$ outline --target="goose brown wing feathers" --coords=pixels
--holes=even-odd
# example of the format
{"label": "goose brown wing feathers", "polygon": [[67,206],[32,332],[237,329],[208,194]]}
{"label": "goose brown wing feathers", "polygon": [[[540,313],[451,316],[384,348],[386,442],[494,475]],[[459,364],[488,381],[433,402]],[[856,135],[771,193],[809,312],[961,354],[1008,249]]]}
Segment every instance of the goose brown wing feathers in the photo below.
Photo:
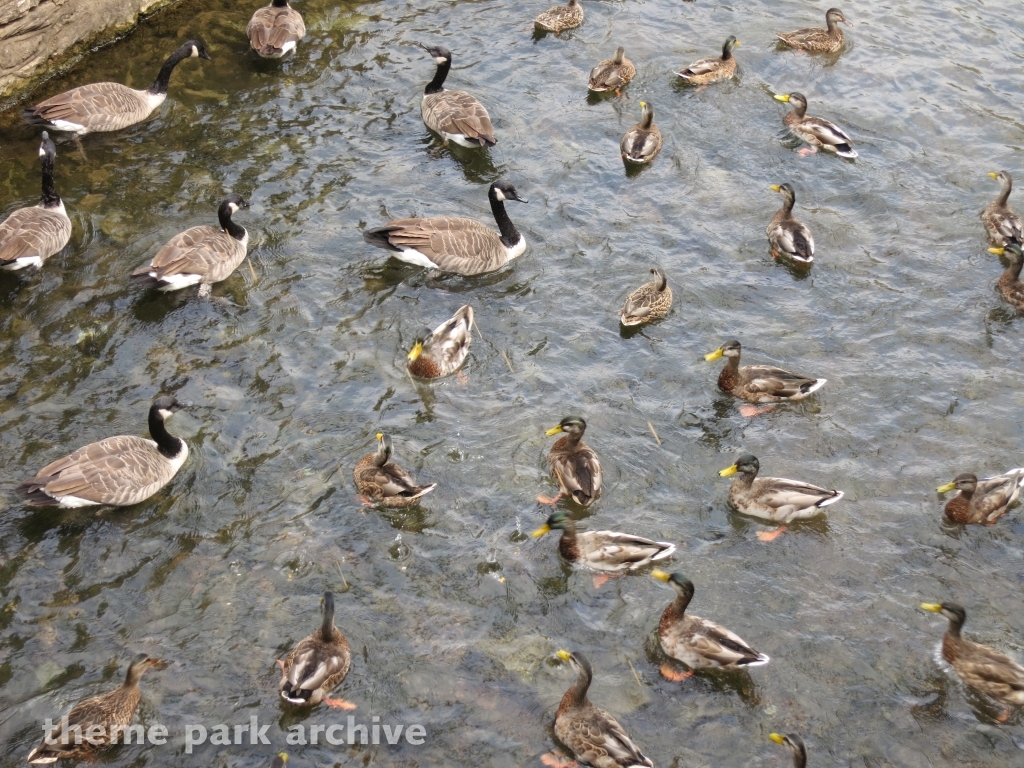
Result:
{"label": "goose brown wing feathers", "polygon": [[296,43],[305,36],[306,30],[301,14],[288,6],[282,7],[267,6],[256,11],[247,26],[246,33],[253,49],[263,56],[273,57],[282,55],[284,47],[289,42]]}
{"label": "goose brown wing feathers", "polygon": [[71,222],[67,217],[54,210],[37,207],[29,207],[14,211],[0,226],[0,265],[12,262],[20,258],[38,256],[42,261],[65,246],[71,236]]}
{"label": "goose brown wing feathers", "polygon": [[472,141],[477,141],[483,146],[492,146],[497,144],[493,126],[487,110],[477,99],[467,92],[454,90],[443,90],[437,93],[425,95],[422,104],[422,112],[424,121],[427,126],[438,133],[461,135]]}
{"label": "goose brown wing feathers", "polygon": [[222,280],[231,274],[246,256],[246,245],[217,228],[205,225],[191,228],[177,235],[161,248],[149,263],[137,269],[132,276],[143,276],[155,272],[158,280],[175,274],[196,274],[202,276],[204,282],[212,283]]}
{"label": "goose brown wing feathers", "polygon": [[391,221],[379,230],[396,251],[411,248],[423,254],[440,269],[467,275],[480,274],[495,270],[507,261],[506,251],[498,233],[477,221],[459,217],[435,217],[423,219],[400,219]]}
{"label": "goose brown wing feathers", "polygon": [[106,131],[117,130],[131,125],[147,117],[163,99],[159,97],[152,97],[145,91],[137,91],[119,83],[101,82],[78,87],[50,98],[26,110],[28,117],[50,123],[61,121],[80,125],[89,131]]}

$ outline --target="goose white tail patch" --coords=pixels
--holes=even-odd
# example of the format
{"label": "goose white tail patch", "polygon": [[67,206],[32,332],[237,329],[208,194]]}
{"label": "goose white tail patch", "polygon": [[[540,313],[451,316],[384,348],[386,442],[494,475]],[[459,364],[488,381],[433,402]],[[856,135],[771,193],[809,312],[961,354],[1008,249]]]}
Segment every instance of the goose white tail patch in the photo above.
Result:
{"label": "goose white tail patch", "polygon": [[69,495],[70,496],[53,496],[53,498],[57,500],[60,507],[67,508],[80,508],[88,506],[94,506],[99,504],[99,502],[92,501]]}
{"label": "goose white tail patch", "polygon": [[37,255],[32,256],[20,257],[9,263],[2,265],[2,269],[9,271],[17,271],[29,267],[41,267],[42,263],[42,258]]}
{"label": "goose white tail patch", "polygon": [[[464,134],[453,134],[442,132],[440,133],[445,139],[453,142],[460,146],[471,148],[479,148],[480,144],[474,141],[472,142],[468,140]],[[502,200],[506,198],[502,197],[498,198]]]}
{"label": "goose white tail patch", "polygon": [[415,249],[410,248],[406,248],[395,254],[395,257],[405,262],[423,267],[437,269],[439,267],[423,254]]}
{"label": "goose white tail patch", "polygon": [[297,46],[295,41],[287,41],[282,47],[282,51],[281,56],[282,56],[296,49]]}
{"label": "goose white tail patch", "polygon": [[182,274],[169,275],[162,278],[158,277],[157,272],[151,272],[150,276],[162,283],[158,290],[166,292],[169,291],[179,290],[198,283],[202,280],[202,275],[184,273]]}
{"label": "goose white tail patch", "polygon": [[62,120],[53,120],[49,123],[57,130],[75,133],[85,133],[89,131],[85,126],[68,121]]}

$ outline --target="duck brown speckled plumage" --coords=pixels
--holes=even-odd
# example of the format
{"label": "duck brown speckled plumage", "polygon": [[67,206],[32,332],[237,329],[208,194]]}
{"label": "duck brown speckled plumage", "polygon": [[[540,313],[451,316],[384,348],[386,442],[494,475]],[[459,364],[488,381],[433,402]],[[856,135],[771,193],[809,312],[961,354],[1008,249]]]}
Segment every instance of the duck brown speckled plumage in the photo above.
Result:
{"label": "duck brown speckled plumage", "polygon": [[570,0],[567,4],[553,6],[537,16],[534,23],[536,27],[542,30],[559,34],[563,31],[580,26],[584,19],[584,10],[578,0]]}
{"label": "duck brown speckled plumage", "polygon": [[334,624],[335,607],[334,596],[331,591],[325,591],[321,600],[323,619],[320,627],[297,644],[280,664],[282,671],[279,688],[281,698],[288,703],[299,706],[312,706],[322,702],[331,707],[345,709],[355,709],[355,705],[340,699],[328,699],[328,694],[343,681],[351,665],[351,653],[346,637]]}
{"label": "duck brown speckled plumage", "polygon": [[1012,242],[1024,243],[1024,223],[1021,218],[1007,203],[1012,190],[1012,177],[1006,170],[995,173],[989,173],[990,177],[1001,182],[1002,188],[999,196],[982,212],[981,216],[989,237],[996,246],[1004,247]]}
{"label": "duck brown speckled plumage", "polygon": [[558,658],[569,663],[578,676],[575,684],[567,690],[561,700],[555,717],[554,730],[561,742],[571,749],[578,761],[597,768],[653,768],[653,762],[643,754],[616,720],[609,714],[593,705],[586,696],[594,674],[589,661],[579,652],[571,653],[560,649],[557,653]]}
{"label": "duck brown speckled plumage", "polygon": [[624,56],[624,47],[619,46],[613,58],[603,60],[591,70],[588,86],[590,91],[599,92],[613,91],[617,93],[636,75],[636,69],[633,63]]}
{"label": "duck brown speckled plumage", "polygon": [[637,536],[613,531],[593,531],[577,532],[574,521],[564,512],[560,511],[552,514],[543,526],[532,532],[531,537],[538,538],[553,530],[562,530],[562,535],[559,542],[559,552],[566,561],[597,571],[608,573],[620,573],[638,569],[650,563],[670,557],[676,550],[676,546],[668,542],[660,542]]}
{"label": "duck brown speckled plumage", "polygon": [[958,494],[947,503],[944,510],[946,517],[955,522],[962,524],[992,524],[1006,513],[1011,505],[1017,500],[1024,484],[1024,468],[1017,468],[1002,474],[979,480],[973,473],[962,473],[951,482],[936,488],[937,492],[942,493],[958,490]]}
{"label": "duck brown speckled plumage", "polygon": [[[27,760],[30,764],[41,765],[54,763],[59,759],[71,759],[88,758],[113,743],[120,743],[123,739],[123,733],[119,734],[115,731],[129,725],[141,700],[139,682],[146,669],[163,663],[141,652],[133,658],[129,666],[124,683],[109,693],[85,699],[76,704],[67,715],[58,722],[47,738],[28,755]],[[93,740],[99,742],[95,744],[84,738],[91,725],[102,725],[103,733]],[[79,727],[82,734],[82,740],[76,738],[75,726]],[[63,730],[66,722],[69,731]]]}
{"label": "duck brown speckled plumage", "polygon": [[802,153],[814,153],[819,148],[849,159],[858,158],[858,153],[853,148],[851,139],[839,126],[825,119],[806,115],[807,103],[806,98],[800,93],[795,92],[788,94],[781,94],[773,96],[777,100],[790,103],[793,109],[784,116],[784,123],[792,133],[808,144],[812,149],[801,150]]}
{"label": "duck brown speckled plumage", "polygon": [[729,36],[724,43],[721,57],[711,57],[698,60],[676,74],[688,83],[698,85],[731,78],[736,74],[737,64],[732,52],[733,47],[740,44],[734,36]]}
{"label": "duck brown speckled plumage", "polygon": [[358,491],[372,503],[379,503],[392,508],[401,508],[410,506],[436,488],[436,483],[417,485],[413,478],[399,466],[390,461],[393,450],[391,437],[382,433],[377,433],[378,447],[377,451],[362,458],[355,467],[354,476]]}
{"label": "duck brown speckled plumage", "polygon": [[1020,279],[1021,272],[1024,267],[1024,252],[1019,244],[1011,243],[1003,248],[989,248],[990,252],[1007,258],[1008,262],[1007,266],[996,285],[996,289],[1005,300],[1019,310],[1024,312],[1024,284]]}
{"label": "duck brown speckled plumage", "polygon": [[598,497],[602,485],[603,473],[597,454],[582,440],[587,424],[581,417],[567,417],[554,427],[546,431],[547,436],[565,432],[565,436],[556,441],[550,450],[548,456],[551,472],[560,485],[560,493],[554,500],[538,499],[546,503],[554,503],[563,495],[569,495],[577,503],[583,506],[588,506]]}
{"label": "duck brown speckled plumage", "polygon": [[647,102],[641,101],[642,119],[624,135],[620,143],[620,151],[623,158],[629,163],[640,164],[650,163],[661,150],[663,141],[660,129],[653,123],[654,115],[653,110]]}
{"label": "duck brown speckled plumage", "polygon": [[[961,631],[966,619],[966,610],[958,604],[950,602],[921,604],[921,608],[930,612],[940,613],[950,621],[942,642],[942,656],[953,668],[965,684],[991,697],[1003,705],[1024,705],[1024,668],[1005,654],[991,647],[961,638]],[[1009,714],[1008,708],[1001,720]]]}
{"label": "duck brown speckled plumage", "polygon": [[795,201],[795,192],[789,183],[780,185],[771,185],[771,189],[782,194],[784,202],[782,207],[775,213],[765,231],[770,241],[772,255],[776,258],[783,256],[804,265],[813,263],[815,243],[809,228],[792,215],[792,211]]}
{"label": "duck brown speckled plumage", "polygon": [[838,27],[839,23],[851,24],[838,8],[831,8],[826,13],[826,21],[827,29],[815,28],[805,28],[787,33],[775,33],[776,37],[789,47],[810,52],[821,53],[836,53],[843,47],[844,39],[842,30]]}
{"label": "duck brown speckled plumage", "polygon": [[474,320],[473,310],[470,305],[464,305],[458,309],[454,316],[423,337],[417,338],[407,357],[408,361],[407,368],[413,376],[430,379],[448,376],[456,372],[463,364],[469,351],[471,340],[471,330]]}
{"label": "duck brown speckled plumage", "polygon": [[802,400],[821,388],[828,380],[808,377],[773,366],[765,365],[751,365],[740,367],[741,343],[735,339],[725,342],[719,349],[705,355],[705,360],[710,362],[725,357],[728,361],[718,377],[718,387],[723,391],[751,403],[764,403]]}
{"label": "duck brown speckled plumage", "polygon": [[673,299],[673,293],[667,282],[667,277],[661,268],[654,267],[649,270],[655,279],[639,287],[628,296],[620,312],[620,321],[623,326],[630,327],[648,323],[667,315],[671,307]]}

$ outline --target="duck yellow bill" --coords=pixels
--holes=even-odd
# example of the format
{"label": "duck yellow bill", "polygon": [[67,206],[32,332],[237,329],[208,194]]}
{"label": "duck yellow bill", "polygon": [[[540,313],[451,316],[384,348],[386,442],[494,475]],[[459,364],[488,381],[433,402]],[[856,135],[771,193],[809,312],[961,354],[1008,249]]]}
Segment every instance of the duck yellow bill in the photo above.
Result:
{"label": "duck yellow bill", "polygon": [[788,102],[790,99],[790,94],[777,94],[773,96],[777,100],[784,102]]}
{"label": "duck yellow bill", "polygon": [[1001,247],[988,248],[988,252],[1001,256],[1004,254],[1005,249]]}
{"label": "duck yellow bill", "polygon": [[723,356],[723,351],[720,347],[719,349],[705,355],[704,357],[705,361],[715,361]]}
{"label": "duck yellow bill", "polygon": [[549,429],[544,433],[548,436],[550,436],[563,432],[562,425],[557,425]]}
{"label": "duck yellow bill", "polygon": [[771,185],[770,188],[772,191],[779,192],[781,189],[781,185]]}
{"label": "duck yellow bill", "polygon": [[956,489],[956,485],[955,481],[953,481],[938,487],[936,490],[939,493],[947,493]]}
{"label": "duck yellow bill", "polygon": [[281,757],[282,762],[286,764],[288,761],[288,757],[287,753],[283,752],[277,755],[280,759]]}
{"label": "duck yellow bill", "polygon": [[663,582],[668,582],[670,578],[670,574],[664,571],[657,569],[651,570],[651,576],[656,579]]}
{"label": "duck yellow bill", "polygon": [[569,661],[571,656],[569,652],[564,650],[560,650],[555,654],[558,658],[564,661]]}
{"label": "duck yellow bill", "polygon": [[415,361],[419,357],[422,352],[423,348],[423,344],[420,342],[416,342],[413,347],[409,352],[407,356],[408,360]]}
{"label": "duck yellow bill", "polygon": [[784,740],[783,736],[777,733],[770,733],[769,738],[774,742],[780,744],[784,744]]}
{"label": "duck yellow bill", "polygon": [[738,472],[738,468],[736,464],[734,464],[729,467],[718,472],[721,477],[726,477],[734,475]]}
{"label": "duck yellow bill", "polygon": [[383,440],[384,435],[383,434],[382,432],[378,432],[376,435],[376,438],[378,441]]}
{"label": "duck yellow bill", "polygon": [[535,530],[531,533],[531,537],[536,538],[542,537],[551,531],[549,524],[545,524]]}
{"label": "duck yellow bill", "polygon": [[937,613],[941,612],[941,605],[934,603],[922,603],[919,607],[927,611]]}
{"label": "duck yellow bill", "polygon": [[995,172],[991,172],[987,175],[994,179],[998,179],[999,175],[999,174]]}

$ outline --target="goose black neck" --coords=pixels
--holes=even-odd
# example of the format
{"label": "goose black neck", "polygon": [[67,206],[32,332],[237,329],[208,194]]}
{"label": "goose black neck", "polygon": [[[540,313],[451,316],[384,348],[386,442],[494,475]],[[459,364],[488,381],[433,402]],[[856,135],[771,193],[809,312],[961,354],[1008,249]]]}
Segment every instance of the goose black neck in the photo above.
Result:
{"label": "goose black neck", "polygon": [[438,63],[434,78],[428,84],[425,89],[424,93],[429,95],[443,91],[443,85],[449,72],[451,65],[451,60],[449,59]]}
{"label": "goose black neck", "polygon": [[513,247],[522,239],[520,234],[506,212],[504,202],[498,198],[495,189],[492,188],[489,194],[490,203],[492,212],[501,234],[501,241],[507,247]]}
{"label": "goose black neck", "polygon": [[182,61],[192,56],[192,48],[188,45],[183,45],[173,52],[163,65],[160,70],[156,79],[147,91],[154,95],[159,95],[167,93],[170,78],[175,67]]}
{"label": "goose black neck", "polygon": [[219,222],[222,229],[235,239],[241,241],[247,234],[245,228],[232,221],[232,212],[229,204],[225,204],[220,207],[218,214]]}
{"label": "goose black neck", "polygon": [[288,0],[272,0],[274,1],[270,4],[274,7],[288,7]]}
{"label": "goose black neck", "polygon": [[56,191],[53,179],[54,161],[53,156],[48,153],[43,155],[41,166],[42,189],[41,206],[47,208],[58,207],[61,203],[61,199]]}
{"label": "goose black neck", "polygon": [[157,444],[159,452],[167,458],[172,459],[179,455],[183,445],[181,440],[171,435],[166,429],[164,420],[161,416],[158,409],[154,407],[151,410],[149,416],[149,427],[150,435]]}

